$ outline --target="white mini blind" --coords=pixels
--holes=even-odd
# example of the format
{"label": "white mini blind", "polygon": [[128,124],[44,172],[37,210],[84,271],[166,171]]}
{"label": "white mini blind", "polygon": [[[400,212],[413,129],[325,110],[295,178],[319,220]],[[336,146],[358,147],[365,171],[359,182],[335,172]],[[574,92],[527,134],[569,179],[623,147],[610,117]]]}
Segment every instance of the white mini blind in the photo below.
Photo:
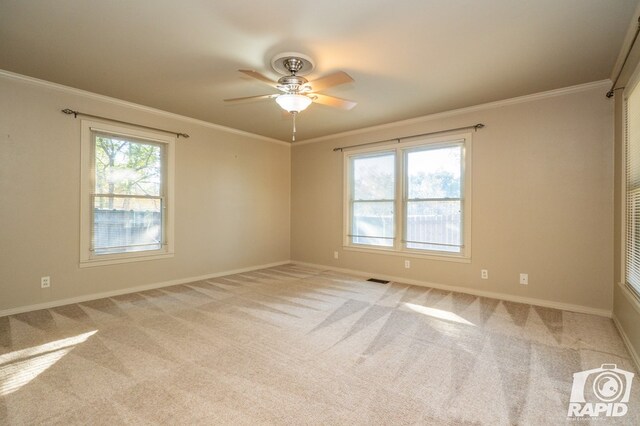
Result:
{"label": "white mini blind", "polygon": [[636,293],[640,294],[640,85],[638,85],[627,95],[625,112],[626,132],[626,142],[625,146],[626,164],[626,258],[626,282]]}

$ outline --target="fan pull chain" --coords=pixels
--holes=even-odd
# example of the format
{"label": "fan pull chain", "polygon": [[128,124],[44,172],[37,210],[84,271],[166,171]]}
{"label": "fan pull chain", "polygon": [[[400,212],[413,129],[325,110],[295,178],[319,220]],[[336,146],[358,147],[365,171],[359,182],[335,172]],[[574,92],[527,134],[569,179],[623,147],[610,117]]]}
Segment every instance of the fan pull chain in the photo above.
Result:
{"label": "fan pull chain", "polygon": [[297,112],[293,111],[291,114],[293,115],[293,129],[292,138],[292,142],[295,142],[296,130],[296,118]]}

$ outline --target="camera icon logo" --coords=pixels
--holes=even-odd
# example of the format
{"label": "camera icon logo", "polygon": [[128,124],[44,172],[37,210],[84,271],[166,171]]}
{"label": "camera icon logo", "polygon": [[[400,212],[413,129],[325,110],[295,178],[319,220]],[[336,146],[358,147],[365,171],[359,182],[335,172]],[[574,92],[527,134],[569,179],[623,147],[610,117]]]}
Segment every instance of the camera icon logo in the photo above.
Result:
{"label": "camera icon logo", "polygon": [[573,382],[568,413],[568,417],[597,417],[601,415],[616,417],[624,416],[628,410],[627,404],[629,401],[634,373],[620,369],[614,364],[604,364],[599,368],[573,373]]}

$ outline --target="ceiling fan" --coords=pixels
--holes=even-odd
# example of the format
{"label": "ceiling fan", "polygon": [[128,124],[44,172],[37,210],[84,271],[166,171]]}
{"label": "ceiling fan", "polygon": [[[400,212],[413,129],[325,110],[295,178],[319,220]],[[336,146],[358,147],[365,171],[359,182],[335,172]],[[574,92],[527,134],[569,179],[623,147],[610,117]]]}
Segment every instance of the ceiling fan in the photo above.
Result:
{"label": "ceiling fan", "polygon": [[298,113],[304,110],[313,102],[346,110],[350,110],[356,106],[356,102],[318,93],[328,88],[355,81],[348,74],[342,71],[338,71],[310,82],[304,76],[311,72],[315,66],[311,58],[305,55],[294,52],[287,52],[276,55],[271,62],[272,67],[278,74],[284,75],[275,82],[257,71],[244,69],[238,70],[246,75],[261,81],[280,91],[279,93],[252,96],[228,99],[223,100],[227,102],[237,102],[266,99],[274,99],[281,108],[293,116],[293,142],[296,134],[295,118]]}

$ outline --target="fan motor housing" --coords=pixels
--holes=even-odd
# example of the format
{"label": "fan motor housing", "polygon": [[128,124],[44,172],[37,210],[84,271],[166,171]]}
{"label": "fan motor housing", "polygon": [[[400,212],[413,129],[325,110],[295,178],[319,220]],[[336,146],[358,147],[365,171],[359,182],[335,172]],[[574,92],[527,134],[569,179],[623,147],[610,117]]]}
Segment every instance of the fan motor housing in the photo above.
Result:
{"label": "fan motor housing", "polygon": [[296,76],[286,76],[282,77],[278,80],[279,88],[281,87],[284,90],[290,93],[296,93],[304,90],[302,86],[309,82],[304,77]]}

